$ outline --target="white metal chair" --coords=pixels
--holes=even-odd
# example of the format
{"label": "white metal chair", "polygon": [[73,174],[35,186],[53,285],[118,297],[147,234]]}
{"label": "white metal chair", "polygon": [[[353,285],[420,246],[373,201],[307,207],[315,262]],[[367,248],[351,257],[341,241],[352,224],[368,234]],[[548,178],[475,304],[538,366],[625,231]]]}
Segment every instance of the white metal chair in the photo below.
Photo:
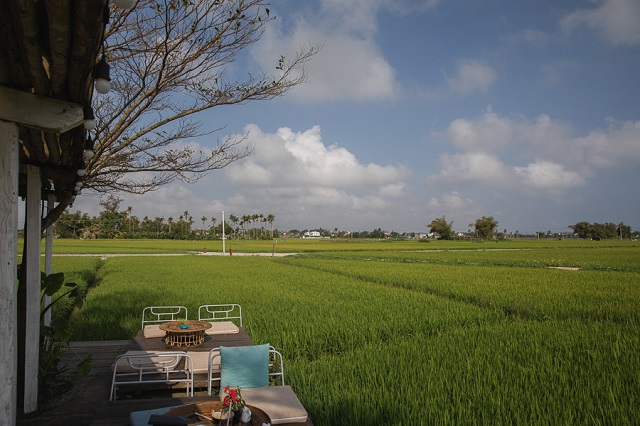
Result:
{"label": "white metal chair", "polygon": [[[283,361],[282,355],[273,346],[269,346],[269,367],[268,372],[269,384],[283,386],[285,385]],[[212,393],[213,383],[216,382],[220,385],[220,374],[222,365],[222,361],[220,353],[220,347],[209,350],[207,373],[207,391],[210,396]]]}
{"label": "white metal chair", "polygon": [[149,307],[144,307],[142,315],[142,329],[145,338],[165,337],[165,332],[159,329],[160,324],[181,319],[188,319],[188,312],[186,307],[182,306],[153,306]]}
{"label": "white metal chair", "polygon": [[215,304],[213,305],[203,305],[198,308],[198,320],[210,322],[212,326],[211,328],[206,330],[205,333],[209,335],[222,334],[233,334],[239,332],[239,327],[242,327],[242,310],[240,304]]}
{"label": "white metal chair", "polygon": [[[291,387],[286,385],[284,379],[284,372],[282,355],[273,346],[269,346],[268,371],[268,385],[242,387],[242,395],[246,402],[264,411],[269,416],[272,425],[296,423],[303,423],[307,421],[308,415],[306,410],[299,400]],[[220,382],[220,376],[214,377],[223,369],[224,355],[220,355],[220,348],[214,348],[209,353],[208,394],[212,394],[212,385],[214,381]]]}
{"label": "white metal chair", "polygon": [[171,384],[180,382],[185,383],[187,396],[193,396],[194,381],[193,376],[193,362],[190,356],[185,352],[178,351],[158,352],[130,351],[117,357],[112,367],[113,371],[110,398],[111,402],[116,399],[118,386],[138,384],[163,383]]}

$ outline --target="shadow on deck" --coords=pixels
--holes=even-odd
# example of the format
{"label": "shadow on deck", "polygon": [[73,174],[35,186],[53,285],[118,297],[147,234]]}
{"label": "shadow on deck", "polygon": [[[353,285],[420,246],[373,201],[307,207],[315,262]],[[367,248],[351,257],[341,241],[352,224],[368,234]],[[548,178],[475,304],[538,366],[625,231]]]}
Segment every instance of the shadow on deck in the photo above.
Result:
{"label": "shadow on deck", "polygon": [[[211,400],[206,391],[206,387],[199,387],[197,379],[193,398],[186,397],[184,387],[172,389],[167,388],[154,390],[119,392],[119,401],[110,402],[109,398],[112,375],[111,366],[117,356],[129,350],[140,349],[140,336],[133,340],[72,342],[71,349],[63,354],[59,366],[68,368],[65,377],[72,379],[71,389],[40,407],[39,412],[18,418],[17,425],[22,426],[69,426],[129,425],[129,412],[170,406],[188,404]],[[241,327],[240,334],[216,339],[215,345],[238,346],[252,344],[245,330]],[[93,357],[91,373],[87,377],[79,376],[75,371],[75,366],[90,353]]]}

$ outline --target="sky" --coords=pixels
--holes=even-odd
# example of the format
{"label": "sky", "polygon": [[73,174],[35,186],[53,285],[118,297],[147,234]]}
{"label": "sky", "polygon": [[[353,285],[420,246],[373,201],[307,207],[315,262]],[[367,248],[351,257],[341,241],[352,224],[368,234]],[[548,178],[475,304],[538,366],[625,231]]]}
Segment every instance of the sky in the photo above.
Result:
{"label": "sky", "polygon": [[[322,48],[307,66],[308,81],[275,100],[218,108],[196,115],[209,130],[224,128],[210,137],[189,141],[207,147],[228,135],[247,135],[247,144],[254,147],[253,154],[192,184],[174,183],[142,196],[121,195],[121,209],[131,206],[135,216],[175,218],[187,210],[201,227],[200,218],[251,214],[273,214],[275,229],[383,230],[401,232],[424,232],[433,219],[445,216],[456,231],[465,231],[481,216],[494,216],[500,231],[530,233],[540,231],[565,232],[578,221],[623,223],[640,230],[640,198],[634,189],[640,179],[640,4],[639,0],[273,0],[269,11],[277,16],[260,41],[251,47],[244,61],[231,70],[241,75],[257,70],[272,72],[280,55],[291,58],[304,45]],[[69,211],[98,215],[100,198],[84,191]]]}

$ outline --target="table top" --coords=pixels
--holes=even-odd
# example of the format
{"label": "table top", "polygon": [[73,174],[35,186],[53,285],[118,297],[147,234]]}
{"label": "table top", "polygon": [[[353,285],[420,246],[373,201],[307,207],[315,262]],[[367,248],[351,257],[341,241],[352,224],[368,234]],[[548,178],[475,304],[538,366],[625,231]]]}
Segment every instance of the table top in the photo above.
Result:
{"label": "table top", "polygon": [[[190,320],[184,321],[173,321],[165,323],[159,325],[159,329],[166,332],[177,333],[186,333],[203,331],[207,329],[211,328],[212,325],[208,322],[204,321]],[[181,328],[182,323],[188,324],[188,328]]]}
{"label": "table top", "polygon": [[[239,333],[218,335],[209,335],[205,334],[205,339],[203,345],[189,349],[190,351],[203,352],[207,352],[214,348],[222,346],[247,346],[253,344],[245,329],[241,326]],[[139,330],[134,339],[127,348],[127,350],[160,351],[167,351],[164,340],[166,338],[145,338],[142,330]]]}
{"label": "table top", "polygon": [[[174,416],[183,416],[188,417],[189,423],[208,424],[215,424],[226,425],[226,419],[221,421],[215,420],[212,422],[208,422],[194,414],[197,412],[205,415],[211,417],[212,413],[212,410],[220,411],[224,407],[222,401],[216,400],[205,402],[195,403],[172,409],[165,413],[165,415]],[[251,411],[251,419],[248,425],[256,425],[260,426],[264,423],[269,423],[272,421],[265,412],[255,406],[247,405],[247,406]]]}

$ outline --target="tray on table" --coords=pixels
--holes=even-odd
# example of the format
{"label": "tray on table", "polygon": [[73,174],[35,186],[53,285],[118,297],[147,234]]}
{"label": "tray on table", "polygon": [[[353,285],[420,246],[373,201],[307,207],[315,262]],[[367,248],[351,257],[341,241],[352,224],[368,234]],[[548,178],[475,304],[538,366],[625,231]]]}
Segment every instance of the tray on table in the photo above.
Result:
{"label": "tray on table", "polygon": [[[220,411],[223,407],[223,403],[220,401],[213,401],[209,402],[203,402],[177,407],[166,412],[165,415],[170,416],[182,416],[188,418],[188,424],[196,424],[206,425],[210,424],[219,425],[226,425],[226,419],[222,420],[215,420],[212,422],[200,417],[194,414],[197,412],[205,415],[211,418],[212,410]],[[263,423],[270,423],[271,421],[270,417],[262,410],[252,405],[246,405],[251,411],[251,421],[245,425],[252,425],[262,426]]]}

